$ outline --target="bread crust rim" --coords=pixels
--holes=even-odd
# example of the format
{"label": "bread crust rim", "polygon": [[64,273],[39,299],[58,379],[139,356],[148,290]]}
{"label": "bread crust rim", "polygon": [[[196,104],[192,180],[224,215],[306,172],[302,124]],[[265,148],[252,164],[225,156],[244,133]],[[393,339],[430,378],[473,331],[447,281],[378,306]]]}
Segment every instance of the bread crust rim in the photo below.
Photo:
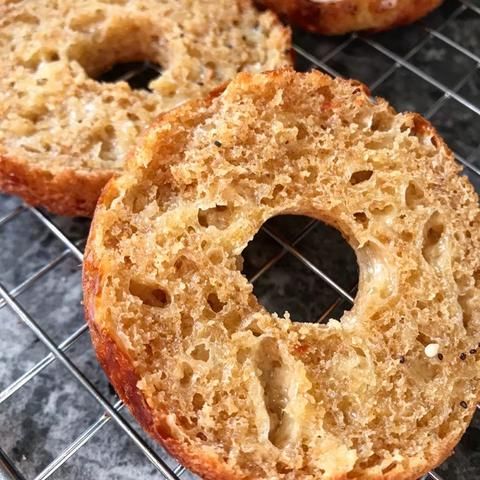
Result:
{"label": "bread crust rim", "polygon": [[[370,2],[362,0],[317,1],[311,0],[256,0],[261,4],[276,11],[280,16],[288,19],[293,23],[311,32],[327,35],[341,35],[356,31],[363,31],[367,33],[381,32],[412,23],[427,15],[441,4],[444,0],[422,0],[415,2],[408,0],[401,0],[388,10],[381,6],[381,2],[377,0]],[[365,20],[360,17],[367,12],[372,18]],[[375,22],[372,17],[377,17]],[[407,5],[408,1],[412,5]],[[373,13],[369,11],[373,8]]]}
{"label": "bread crust rim", "polygon": [[[141,391],[136,387],[139,379],[128,356],[108,332],[98,327],[95,318],[95,301],[100,292],[100,285],[101,275],[94,254],[86,247],[82,278],[84,313],[96,355],[101,366],[119,396],[143,429],[158,442],[183,465],[208,480],[242,480],[250,477],[237,476],[217,458],[204,456],[199,452],[191,451],[170,435],[167,420],[168,412],[155,412],[149,406]],[[399,472],[373,477],[372,480],[414,480],[428,473],[428,471],[439,466],[451,455],[462,435],[445,444],[443,448],[438,450],[437,455],[431,460],[432,468],[419,468],[410,472]],[[347,480],[347,475],[341,475],[330,480]],[[104,192],[108,190],[112,181],[105,187]],[[94,236],[94,227],[89,234]],[[475,407],[471,408],[473,414]]]}
{"label": "bread crust rim", "polygon": [[[238,475],[226,465],[222,459],[205,455],[199,450],[189,449],[169,434],[167,419],[168,412],[157,412],[150,408],[144,396],[137,386],[139,380],[130,358],[108,331],[99,327],[96,321],[96,300],[101,292],[101,273],[99,262],[90,246],[95,235],[95,227],[98,217],[94,217],[86,248],[82,279],[84,298],[85,317],[89,327],[97,357],[113,386],[139,423],[149,434],[164,446],[166,450],[179,460],[183,464],[208,480],[217,480],[224,479],[231,480],[252,478]],[[427,474],[429,470],[437,467],[449,457],[463,435],[448,438],[428,461],[429,468],[412,461],[414,468],[408,471],[394,471],[372,477],[372,480],[413,480]],[[419,131],[426,130],[430,131],[437,141],[451,153],[441,136],[430,122],[417,113],[410,113],[415,124],[414,128]],[[218,87],[205,98],[189,102],[189,105],[206,106],[222,93],[226,85]],[[115,192],[115,179],[111,179],[106,185],[97,204],[101,206],[107,197],[111,197],[110,192]],[[182,117],[183,107],[181,106],[174,110],[164,113],[154,124],[166,117],[173,121]],[[272,80],[277,76],[282,75],[282,69],[263,73]],[[368,87],[355,80],[356,85],[363,90],[365,95],[370,95]],[[347,474],[335,477],[330,480],[347,480]],[[469,407],[469,413],[473,416],[476,406]]]}
{"label": "bread crust rim", "polygon": [[49,170],[0,154],[0,190],[5,193],[17,195],[27,203],[34,206],[45,206],[53,213],[61,215],[91,217],[95,209],[98,193],[115,173],[113,170],[84,171],[67,168],[63,168],[57,173],[53,173]]}

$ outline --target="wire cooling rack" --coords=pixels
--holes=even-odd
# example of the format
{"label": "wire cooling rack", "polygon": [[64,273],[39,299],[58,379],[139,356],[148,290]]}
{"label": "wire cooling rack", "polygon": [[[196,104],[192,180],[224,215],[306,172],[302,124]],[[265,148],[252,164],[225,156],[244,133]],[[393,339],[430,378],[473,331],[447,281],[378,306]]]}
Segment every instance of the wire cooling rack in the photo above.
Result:
{"label": "wire cooling rack", "polygon": [[[194,476],[142,433],[108,384],[94,359],[82,315],[79,277],[88,222],[50,216],[11,197],[0,197],[0,479],[93,478],[165,478],[169,480]],[[480,2],[462,0],[447,2],[437,11],[419,23],[393,32],[369,36],[355,34],[334,39],[317,37],[297,30],[294,36],[298,70],[317,68],[330,74],[356,78],[366,83],[375,95],[384,96],[400,110],[419,111],[435,124],[452,148],[476,188],[480,190],[480,73]],[[358,275],[355,256],[336,231],[306,217],[283,217],[269,220],[246,249],[244,270],[261,302],[270,310],[282,313],[288,309],[296,320],[321,322],[331,317],[337,318],[353,303]],[[476,455],[480,441],[474,420],[455,456],[423,478],[451,480],[480,478],[480,462]],[[144,88],[158,67],[148,64],[119,66],[103,77],[103,81],[127,80],[134,88]]]}

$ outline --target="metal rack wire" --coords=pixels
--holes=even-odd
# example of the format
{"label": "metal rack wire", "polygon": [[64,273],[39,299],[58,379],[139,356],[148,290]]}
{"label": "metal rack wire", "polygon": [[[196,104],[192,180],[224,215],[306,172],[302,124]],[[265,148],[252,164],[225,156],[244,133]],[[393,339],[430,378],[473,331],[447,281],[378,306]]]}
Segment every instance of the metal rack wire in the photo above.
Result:
{"label": "metal rack wire", "polygon": [[[387,68],[377,73],[372,59],[372,68],[364,68],[363,72],[370,76],[369,86],[374,94],[378,91],[400,71],[408,72],[418,82],[423,82],[436,92],[435,100],[429,103],[424,115],[435,122],[435,116],[451,100],[475,116],[480,117],[480,104],[464,95],[463,89],[480,71],[480,51],[474,51],[449,35],[447,27],[464,15],[469,15],[480,32],[480,6],[471,0],[458,0],[450,3],[424,22],[397,34],[402,35],[420,34],[420,40],[405,51],[397,52],[380,36],[365,36],[355,34],[335,40],[321,38],[298,32],[295,47],[300,69],[318,68],[331,74],[354,76],[351,71],[344,72],[337,68],[337,59],[356,44],[356,48],[365,49],[382,59]],[[63,249],[59,254],[32,273],[25,279],[10,289],[5,286],[0,268],[0,310],[7,307],[24,324],[47,349],[49,353],[19,376],[0,392],[0,414],[3,403],[23,388],[45,369],[55,362],[61,364],[78,385],[93,398],[103,411],[95,420],[46,466],[34,475],[35,480],[48,479],[110,422],[114,422],[144,455],[146,462],[150,462],[163,478],[170,480],[186,477],[187,472],[183,466],[167,461],[138,434],[133,426],[122,414],[122,401],[111,401],[94,385],[69,357],[69,351],[87,330],[86,325],[82,325],[61,341],[57,343],[48,335],[34,316],[28,313],[18,298],[38,283],[50,272],[69,258],[81,262],[84,239],[74,240],[59,226],[59,221],[35,208],[22,204],[6,210],[0,221],[0,239],[6,239],[5,228],[25,212],[29,212],[39,224],[61,242]],[[318,321],[324,321],[336,308],[353,303],[356,286],[343,287],[298,248],[298,244],[309,236],[317,225],[317,221],[310,221],[297,231],[293,238],[285,239],[268,226],[263,227],[263,232],[277,247],[270,257],[249,278],[254,283],[286,256],[293,256],[337,295],[336,299],[320,316]],[[418,65],[415,58],[430,41],[439,42],[471,62],[471,68],[464,72],[454,84],[448,85],[426,69]],[[478,160],[479,144],[466,148],[461,147],[455,155],[464,168],[464,172],[480,187],[480,164]],[[24,479],[21,468],[12,461],[8,453],[0,449],[0,479]],[[145,64],[121,73],[119,80],[136,81],[155,67]],[[424,479],[443,480],[439,474],[431,471]],[[5,197],[0,197],[0,208],[5,202]]]}

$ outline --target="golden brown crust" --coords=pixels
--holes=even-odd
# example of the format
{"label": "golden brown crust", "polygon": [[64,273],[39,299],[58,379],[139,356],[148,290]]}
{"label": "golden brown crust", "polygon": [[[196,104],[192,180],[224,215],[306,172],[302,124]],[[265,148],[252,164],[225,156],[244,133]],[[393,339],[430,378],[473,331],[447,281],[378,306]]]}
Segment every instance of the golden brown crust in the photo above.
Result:
{"label": "golden brown crust", "polygon": [[258,0],[259,3],[273,10],[293,23],[307,30],[327,35],[339,35],[354,31],[382,31],[411,23],[426,15],[441,4],[443,0],[342,0],[338,1],[304,0]]}
{"label": "golden brown crust", "polygon": [[0,155],[0,190],[6,193],[17,195],[30,205],[37,206],[45,206],[52,212],[60,215],[92,217],[99,193],[114,173],[107,171],[88,172],[71,169],[64,169],[55,175],[50,171],[25,162],[19,161]]}
{"label": "golden brown crust", "polygon": [[[94,304],[98,294],[99,280],[99,273],[93,252],[89,251],[87,246],[83,268],[83,279],[84,311],[86,320],[88,324],[93,345],[99,362],[117,393],[141,426],[185,466],[193,470],[207,480],[240,480],[247,477],[237,476],[231,471],[225,468],[224,463],[218,459],[202,457],[198,452],[189,451],[179,442],[170,436],[168,427],[165,421],[165,417],[150,408],[137,386],[139,379],[133,367],[131,359],[122,350],[107,331],[99,329],[95,321],[95,308]],[[430,468],[420,468],[410,472],[398,472],[372,478],[371,480],[414,480],[424,475],[430,470],[442,464],[452,453],[461,436],[460,434],[457,438],[442,446],[430,460]],[[348,475],[343,475],[332,480],[346,480]],[[471,413],[473,416],[476,407],[472,405]]]}
{"label": "golden brown crust", "polygon": [[[479,285],[471,281],[479,272],[478,200],[467,180],[460,178],[451,153],[430,123],[417,114],[397,114],[381,99],[371,102],[366,88],[356,83],[331,79],[317,72],[304,75],[278,71],[262,75],[240,75],[221,94],[221,88],[204,101],[191,102],[166,114],[146,135],[124,175],[108,184],[99,202],[86,251],[84,273],[85,308],[97,354],[116,389],[142,425],[173,454],[206,478],[263,478],[256,468],[269,465],[270,478],[312,478],[414,480],[447,458],[468,424],[478,397],[478,360],[473,357],[462,363],[457,354],[478,341],[480,323],[478,313]],[[286,172],[292,163],[277,151],[300,144],[312,151],[313,165],[341,169],[317,178],[346,185],[346,193],[333,196],[353,205],[342,218],[343,205],[326,213],[320,207],[308,209],[309,185],[298,179],[303,191],[292,188],[289,195],[297,195],[287,211],[323,216],[358,243],[388,244],[389,253],[372,253],[373,267],[359,256],[361,287],[353,310],[341,319],[348,333],[334,323],[327,330],[291,323],[289,319],[272,317],[258,306],[247,285],[238,275],[222,277],[229,264],[218,267],[218,260],[210,259],[211,251],[192,250],[205,240],[229,250],[233,241],[237,253],[258,226],[243,224],[245,217],[258,223],[258,202],[270,209],[271,199],[262,188],[261,201],[232,204],[233,215],[223,224],[225,210],[216,211],[216,206],[228,204],[216,188],[222,188],[230,200],[236,175],[213,187],[210,200],[197,202],[195,187],[202,196],[211,177],[201,178],[212,167],[216,177],[245,162],[244,141],[252,141],[245,130],[246,121],[257,138],[260,161],[273,160],[268,169],[258,163],[244,185],[248,189],[264,171]],[[296,470],[279,456],[284,448],[266,450],[270,456],[245,455],[244,462],[232,462],[232,449],[223,445],[238,432],[238,421],[246,414],[262,433],[262,421],[254,416],[269,403],[269,390],[275,394],[275,369],[267,359],[279,353],[265,348],[273,338],[290,350],[275,360],[285,367],[279,381],[288,382],[288,371],[295,370],[295,399],[288,411],[307,401],[312,409],[321,407],[303,393],[304,378],[298,362],[308,368],[308,382],[320,382],[308,392],[330,405],[339,390],[347,394],[355,382],[370,375],[355,364],[351,378],[346,370],[353,357],[341,353],[355,337],[354,352],[367,341],[367,356],[373,355],[377,344],[390,341],[381,348],[378,370],[371,370],[376,386],[384,381],[386,390],[376,390],[360,403],[373,402],[367,413],[390,426],[384,430],[371,429],[380,446],[363,459],[344,466],[345,448],[334,444],[319,470]],[[222,423],[216,444],[206,439],[212,424],[199,422],[208,416],[204,410],[191,412],[196,423],[192,427],[187,412],[192,406],[192,391],[207,396],[217,390],[230,409],[242,393],[241,410],[234,410],[235,425],[227,436],[222,433],[233,424]],[[251,362],[268,352],[266,363],[258,363],[244,383],[250,387],[263,368],[272,375],[257,398],[237,379],[227,386],[222,373],[236,367],[246,347]],[[314,129],[315,136],[297,121],[316,117],[334,133],[332,148],[338,159],[348,149],[348,162],[321,160],[312,141],[327,149],[323,129]],[[186,361],[211,376],[205,388],[201,373],[191,388],[175,370]],[[394,442],[395,430],[403,432],[392,450],[403,461],[377,466],[375,455],[385,453],[381,442]],[[381,188],[367,187],[359,194],[352,173],[363,173],[369,168]],[[191,354],[213,334],[225,343],[228,354],[208,339],[209,363]],[[244,326],[228,323],[222,309],[240,311],[248,304]],[[428,359],[423,347],[434,338],[441,344],[445,359]],[[167,290],[173,302],[155,307],[149,292],[155,287]],[[319,386],[339,373],[351,379],[341,389],[336,383],[328,396]],[[191,315],[204,335],[183,334],[183,313]],[[454,261],[442,250],[433,249],[445,231],[457,232],[448,238]],[[360,212],[368,213],[370,238],[351,218]],[[375,293],[379,286],[395,287],[398,268],[407,280],[385,296]],[[317,427],[311,410],[308,419],[294,417],[302,432]],[[341,148],[338,144],[343,128],[362,135]],[[242,431],[241,444],[249,443],[244,435],[252,435],[255,451],[268,447],[249,431]],[[212,288],[223,305],[219,312],[205,300]],[[385,203],[399,208],[397,216],[385,223]],[[291,165],[295,169],[312,167],[301,162],[308,157],[304,149]],[[219,423],[220,400],[210,401],[206,405]],[[355,428],[355,422],[341,424],[338,438],[351,440],[345,429]],[[336,335],[340,335],[323,362],[322,351]],[[386,257],[397,247],[400,254],[391,268]],[[285,331],[305,336],[291,343],[283,336]],[[295,115],[286,115],[279,105],[295,105]],[[433,297],[432,311],[415,306]],[[304,468],[319,457],[309,452],[305,455]],[[449,298],[447,316],[435,308]],[[429,283],[410,291],[420,275]],[[387,423],[403,407],[409,415],[399,414],[398,423]],[[408,356],[404,367],[395,360],[399,354]],[[280,140],[268,152],[273,132]],[[339,468],[328,463],[335,450]],[[248,371],[248,364],[240,363],[238,376]],[[213,216],[205,222],[200,216],[211,209]],[[413,237],[422,245],[416,257]],[[246,115],[250,101],[259,108]],[[339,370],[328,370],[337,356]],[[377,272],[369,279],[361,276],[368,270]],[[314,187],[313,199],[320,195],[321,187]],[[401,154],[396,150],[403,141],[407,146]],[[286,137],[293,130],[304,137]],[[369,143],[365,152],[354,146]],[[383,413],[390,400],[393,404],[387,415]],[[367,198],[369,188],[374,192],[373,202]],[[386,369],[395,373],[386,382]],[[361,323],[367,331],[354,333]],[[438,230],[437,213],[444,219]],[[218,386],[214,368],[221,372]],[[212,443],[220,454],[211,455]],[[260,128],[260,119],[266,117],[268,122]],[[168,252],[172,240],[176,254]],[[400,390],[411,381],[414,388]],[[424,443],[416,443],[420,430]],[[283,175],[281,187],[290,184]],[[327,467],[333,473],[317,474]],[[331,200],[329,192],[320,206]],[[437,279],[436,268],[445,272]],[[339,220],[347,219],[349,230]],[[365,448],[363,440],[355,451]],[[468,399],[468,408],[460,407]],[[233,464],[237,470],[226,471]]]}
{"label": "golden brown crust", "polygon": [[230,470],[218,458],[199,455],[198,452],[191,451],[171,436],[166,420],[166,412],[152,411],[137,386],[139,379],[134,369],[130,358],[122,350],[108,332],[99,328],[95,321],[95,309],[94,304],[99,292],[99,274],[93,253],[87,250],[83,267],[83,276],[82,280],[84,296],[84,310],[92,341],[99,362],[117,393],[144,430],[161,443],[170,454],[174,456],[185,466],[200,474],[207,480],[239,480],[244,477],[237,476]]}

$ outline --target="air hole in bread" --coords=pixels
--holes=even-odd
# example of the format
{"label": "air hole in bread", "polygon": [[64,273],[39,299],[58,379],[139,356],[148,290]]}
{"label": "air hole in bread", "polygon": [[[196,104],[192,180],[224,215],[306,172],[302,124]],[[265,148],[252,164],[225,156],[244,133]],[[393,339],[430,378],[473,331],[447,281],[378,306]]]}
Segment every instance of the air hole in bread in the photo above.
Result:
{"label": "air hole in bread", "polygon": [[197,411],[202,409],[205,403],[205,399],[201,394],[197,393],[195,393],[192,398],[192,404],[195,410]]}
{"label": "air hole in bread", "polygon": [[206,227],[213,226],[219,229],[219,230],[223,230],[229,226],[231,218],[232,213],[230,209],[225,205],[218,205],[214,207],[207,209],[199,209],[198,214],[198,222],[201,226]]}
{"label": "air hole in bread", "polygon": [[448,436],[451,432],[451,425],[449,421],[449,419],[446,419],[438,428],[437,434],[441,440]]}
{"label": "air hole in bread", "polygon": [[185,386],[189,385],[192,379],[193,375],[193,370],[191,366],[188,363],[184,362],[182,366],[183,371],[180,380],[181,386]]}
{"label": "air hole in bread", "polygon": [[197,345],[191,353],[191,357],[197,360],[203,361],[206,362],[209,360],[210,354],[209,350],[206,348],[204,344],[199,344],[201,345]]}
{"label": "air hole in bread", "polygon": [[250,353],[251,353],[250,349],[244,348],[239,348],[236,354],[237,361],[241,364],[243,364],[246,360],[250,358]]}
{"label": "air hole in bread", "polygon": [[410,181],[405,192],[405,202],[408,208],[412,209],[424,203],[424,194],[423,190],[419,187],[417,183],[413,181]]}
{"label": "air hole in bread", "polygon": [[282,474],[287,474],[292,472],[293,470],[294,469],[285,464],[281,462],[277,462],[276,467],[277,471]]}
{"label": "air hole in bread", "polygon": [[471,302],[474,297],[474,291],[472,290],[463,295],[459,295],[457,300],[462,310],[462,319],[463,325],[466,331],[470,332],[472,325],[473,318],[474,312],[473,306]]}
{"label": "air hole in bread", "polygon": [[356,212],[355,214],[354,212],[354,217],[355,221],[363,226],[363,228],[367,228],[369,223],[369,220],[367,216],[364,212]]}
{"label": "air hole in bread", "polygon": [[367,241],[362,247],[357,250],[357,255],[363,267],[360,271],[360,287],[362,291],[367,292],[370,298],[375,294],[382,299],[386,299],[395,290],[397,279],[393,274],[394,270],[387,261],[388,256],[384,246],[370,241]]}
{"label": "air hole in bread", "polygon": [[225,327],[227,331],[231,334],[238,330],[239,327],[241,323],[242,318],[239,312],[235,311],[231,311],[224,315],[222,319],[224,327]]}
{"label": "air hole in bread", "polygon": [[414,236],[413,233],[407,230],[404,230],[400,232],[400,236],[402,240],[409,243],[413,240]]}
{"label": "air hole in bread", "polygon": [[382,111],[378,111],[373,114],[371,129],[374,131],[390,131],[392,127],[393,122],[393,118],[388,112]]}
{"label": "air hole in bread", "polygon": [[132,209],[133,213],[138,213],[142,211],[150,201],[146,195],[137,194],[135,198],[133,200]]}
{"label": "air hole in bread", "polygon": [[256,357],[256,362],[257,366],[261,372],[260,381],[263,388],[264,400],[265,408],[270,418],[269,439],[276,447],[281,448],[286,444],[288,440],[290,421],[289,415],[285,410],[288,400],[288,390],[289,384],[288,375],[285,367],[282,362],[277,342],[274,338],[268,337],[262,340],[257,350]]}
{"label": "air hole in bread", "polygon": [[393,205],[384,205],[380,206],[372,205],[369,208],[370,213],[377,216],[386,216],[390,214],[394,211],[394,209]]}
{"label": "air hole in bread", "polygon": [[27,24],[37,25],[40,23],[40,19],[36,16],[26,12],[19,14],[15,16],[15,21],[23,23],[29,23]]}
{"label": "air hole in bread", "polygon": [[224,256],[223,258],[223,253],[222,249],[214,247],[207,251],[207,256],[212,264],[217,265],[222,263]]}
{"label": "air hole in bread", "polygon": [[438,213],[434,213],[426,223],[424,227],[424,234],[422,250],[422,254],[426,262],[434,268],[440,266],[441,263],[445,254],[444,241],[444,225]]}
{"label": "air hole in bread", "polygon": [[216,293],[213,292],[209,294],[207,298],[207,302],[212,310],[216,313],[219,313],[223,309],[226,304],[219,299]]}
{"label": "air hole in bread", "polygon": [[374,171],[370,170],[361,170],[353,173],[352,174],[350,178],[350,184],[352,185],[356,185],[369,180],[372,176]]}
{"label": "air hole in bread", "polygon": [[188,337],[192,334],[193,330],[193,319],[189,314],[183,313],[182,312],[180,326],[181,331],[181,335],[184,339]]}
{"label": "air hole in bread", "polygon": [[197,423],[197,419],[195,418],[189,417],[182,415],[177,415],[177,420],[180,425],[186,430],[190,430],[195,427]]}
{"label": "air hole in bread", "polygon": [[309,134],[307,127],[302,123],[296,124],[297,130],[296,140],[302,140],[308,136]]}
{"label": "air hole in bread", "polygon": [[416,302],[416,307],[421,310],[423,310],[427,308],[429,304],[423,301],[419,300]]}
{"label": "air hole in bread", "polygon": [[419,274],[418,270],[411,270],[406,277],[406,279],[407,283],[413,286],[416,285],[420,277],[420,272]]}
{"label": "air hole in bread", "polygon": [[106,248],[109,248],[114,249],[118,246],[120,237],[116,235],[110,231],[106,231],[103,238],[103,243]]}
{"label": "air hole in bread", "polygon": [[267,196],[262,198],[260,202],[261,204],[269,206],[273,206],[278,200],[278,195],[283,191],[285,187],[282,185],[278,185],[278,184],[273,187],[271,194]]}
{"label": "air hole in bread", "polygon": [[421,332],[417,335],[416,339],[422,346],[426,347],[427,345],[434,344],[436,343],[434,339],[422,332]]}
{"label": "air hole in bread", "polygon": [[177,275],[182,276],[193,273],[197,270],[197,264],[185,255],[181,255],[175,260],[174,267]]}
{"label": "air hole in bread", "polygon": [[132,295],[138,298],[146,305],[153,307],[158,307],[163,308],[169,305],[171,301],[170,297],[168,293],[165,289],[157,287],[144,284],[133,279],[131,279],[129,285],[129,290]]}

